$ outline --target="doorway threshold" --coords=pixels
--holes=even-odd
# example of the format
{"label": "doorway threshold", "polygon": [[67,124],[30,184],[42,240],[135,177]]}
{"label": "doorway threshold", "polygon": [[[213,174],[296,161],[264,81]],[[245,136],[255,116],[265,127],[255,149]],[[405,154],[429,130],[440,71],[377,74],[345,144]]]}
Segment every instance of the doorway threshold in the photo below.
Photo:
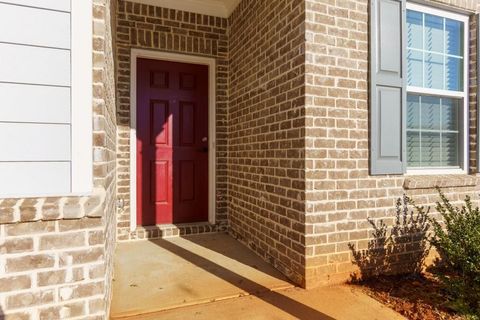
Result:
{"label": "doorway threshold", "polygon": [[212,224],[208,222],[197,222],[193,223],[173,224],[163,224],[151,226],[138,226],[132,233],[129,240],[143,240],[162,239],[190,235],[203,234],[210,233],[227,232],[227,224]]}

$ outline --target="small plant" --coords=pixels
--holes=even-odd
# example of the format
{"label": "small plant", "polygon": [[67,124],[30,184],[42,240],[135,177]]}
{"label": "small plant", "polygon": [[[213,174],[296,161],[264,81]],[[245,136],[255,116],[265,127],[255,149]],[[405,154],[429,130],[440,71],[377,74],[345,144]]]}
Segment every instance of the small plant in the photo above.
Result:
{"label": "small plant", "polygon": [[437,268],[436,275],[444,285],[450,295],[452,302],[451,307],[458,312],[466,314],[470,314],[472,319],[480,319],[480,209],[477,207],[473,207],[471,199],[467,196],[465,200],[465,204],[459,208],[452,205],[443,193],[438,189],[441,200],[435,205],[442,218],[442,223],[432,218],[433,229],[434,233],[430,243],[437,249],[441,259]]}
{"label": "small plant", "polygon": [[[403,198],[399,198],[396,203],[396,212],[394,226],[389,226],[382,220],[377,222],[369,218],[367,219],[373,229],[373,239],[369,241],[367,249],[361,250],[356,250],[353,244],[348,245],[352,252],[355,264],[359,267],[361,274],[361,279],[356,274],[352,274],[352,281],[354,282],[364,279],[387,274],[401,274],[420,275],[423,268],[425,258],[429,251],[429,245],[427,237],[427,233],[430,227],[428,216],[428,210],[416,205],[408,196],[404,195]],[[409,208],[411,205],[413,209]]]}

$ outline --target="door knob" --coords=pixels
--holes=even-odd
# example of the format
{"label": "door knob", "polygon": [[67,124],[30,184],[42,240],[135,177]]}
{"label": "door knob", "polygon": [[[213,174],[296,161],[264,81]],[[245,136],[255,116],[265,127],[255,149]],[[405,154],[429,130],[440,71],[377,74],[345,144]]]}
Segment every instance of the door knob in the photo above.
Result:
{"label": "door knob", "polygon": [[206,137],[204,137],[200,140],[203,142],[207,142],[208,140],[208,138]]}

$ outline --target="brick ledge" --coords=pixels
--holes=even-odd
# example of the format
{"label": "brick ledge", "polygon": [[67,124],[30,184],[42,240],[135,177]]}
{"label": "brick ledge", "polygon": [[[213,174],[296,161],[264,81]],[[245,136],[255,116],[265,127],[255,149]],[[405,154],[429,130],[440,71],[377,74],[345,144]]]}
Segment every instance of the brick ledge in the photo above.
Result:
{"label": "brick ledge", "polygon": [[427,175],[409,176],[405,178],[403,185],[403,189],[432,189],[436,187],[444,188],[451,187],[462,187],[475,186],[477,183],[477,177],[472,175],[460,174],[453,174],[449,175]]}
{"label": "brick ledge", "polygon": [[0,224],[6,224],[22,222],[30,222],[42,220],[80,219],[85,217],[98,218],[103,216],[106,203],[106,189],[99,187],[93,189],[91,196],[75,197],[77,196],[67,197],[31,198],[23,199],[0,199]]}

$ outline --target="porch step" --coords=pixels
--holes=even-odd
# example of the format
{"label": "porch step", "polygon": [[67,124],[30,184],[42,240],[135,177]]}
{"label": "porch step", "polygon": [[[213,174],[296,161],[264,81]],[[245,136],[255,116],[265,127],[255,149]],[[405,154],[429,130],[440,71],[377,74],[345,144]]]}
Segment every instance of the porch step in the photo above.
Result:
{"label": "porch step", "polygon": [[151,226],[139,226],[136,230],[132,232],[130,236],[130,240],[142,240],[163,239],[182,236],[213,233],[226,232],[228,227],[225,225],[205,223],[188,223],[186,224],[167,224]]}

